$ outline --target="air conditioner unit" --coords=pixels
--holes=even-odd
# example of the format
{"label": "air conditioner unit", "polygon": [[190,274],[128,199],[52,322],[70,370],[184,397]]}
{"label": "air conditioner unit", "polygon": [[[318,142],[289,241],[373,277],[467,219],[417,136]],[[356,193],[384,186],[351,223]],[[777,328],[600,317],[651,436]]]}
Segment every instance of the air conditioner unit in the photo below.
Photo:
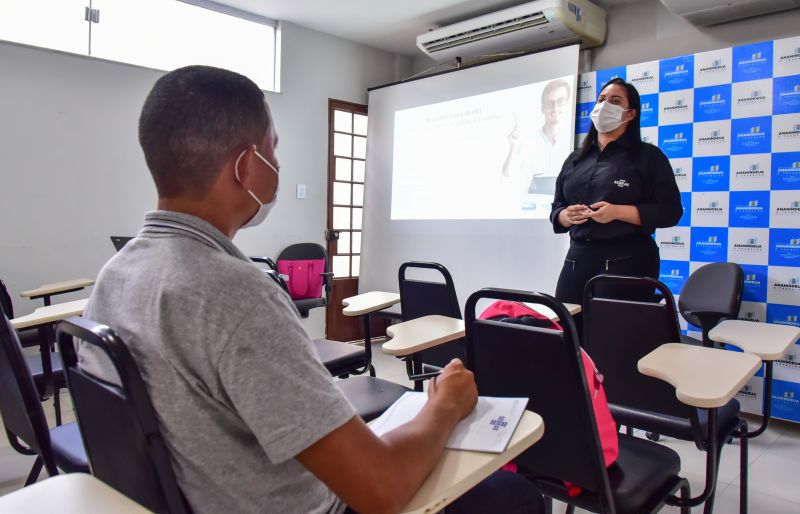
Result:
{"label": "air conditioner unit", "polygon": [[603,44],[606,32],[606,11],[585,0],[537,0],[436,29],[417,36],[417,46],[428,56],[438,61],[446,61],[457,57],[469,58],[514,51],[543,49],[579,41],[584,49]]}
{"label": "air conditioner unit", "polygon": [[732,21],[736,20],[800,7],[800,0],[661,0],[662,4],[675,14],[682,16],[694,25],[703,27]]}

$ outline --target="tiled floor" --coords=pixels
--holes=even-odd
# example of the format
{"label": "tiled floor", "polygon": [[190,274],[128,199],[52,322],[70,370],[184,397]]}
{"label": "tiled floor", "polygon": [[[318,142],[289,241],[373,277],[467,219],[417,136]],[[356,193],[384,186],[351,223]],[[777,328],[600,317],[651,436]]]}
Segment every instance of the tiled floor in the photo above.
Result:
{"label": "tiled floor", "polygon": [[[753,514],[787,514],[800,512],[800,489],[797,485],[800,477],[800,425],[775,420],[765,434],[750,442],[749,455],[750,469],[749,512]],[[738,442],[724,449],[716,494],[715,512],[719,514],[733,514],[738,512],[739,477],[739,453]],[[22,486],[33,462],[33,458],[17,454],[9,445],[5,437],[0,436],[0,495]],[[674,449],[680,454],[682,463],[682,474],[689,479],[694,494],[701,491],[704,482],[705,456],[694,447],[693,443],[664,439],[663,443]],[[374,361],[378,376],[410,386],[403,363],[395,358],[381,353],[379,344],[374,345]],[[68,395],[63,394],[62,401],[65,422],[74,420]],[[52,402],[48,402],[45,409],[52,426]],[[554,513],[564,512],[564,504],[554,507]],[[668,507],[661,512],[678,513],[679,509]],[[751,427],[759,424],[754,418],[750,423]],[[702,512],[702,508],[695,508],[692,512]]]}

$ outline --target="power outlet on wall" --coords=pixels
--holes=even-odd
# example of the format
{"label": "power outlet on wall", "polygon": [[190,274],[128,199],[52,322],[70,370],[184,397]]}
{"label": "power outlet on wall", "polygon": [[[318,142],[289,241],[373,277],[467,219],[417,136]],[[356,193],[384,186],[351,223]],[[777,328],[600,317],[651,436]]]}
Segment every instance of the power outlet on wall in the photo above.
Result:
{"label": "power outlet on wall", "polygon": [[296,198],[299,199],[305,199],[306,197],[306,185],[304,184],[297,184],[296,189]]}

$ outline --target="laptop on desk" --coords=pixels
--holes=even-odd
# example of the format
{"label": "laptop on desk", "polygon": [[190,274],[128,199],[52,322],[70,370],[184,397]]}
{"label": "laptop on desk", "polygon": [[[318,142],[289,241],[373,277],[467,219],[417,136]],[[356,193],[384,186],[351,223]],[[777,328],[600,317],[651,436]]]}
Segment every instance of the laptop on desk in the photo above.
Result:
{"label": "laptop on desk", "polygon": [[115,236],[109,236],[116,250],[119,251],[124,247],[127,242],[134,238],[133,237]]}

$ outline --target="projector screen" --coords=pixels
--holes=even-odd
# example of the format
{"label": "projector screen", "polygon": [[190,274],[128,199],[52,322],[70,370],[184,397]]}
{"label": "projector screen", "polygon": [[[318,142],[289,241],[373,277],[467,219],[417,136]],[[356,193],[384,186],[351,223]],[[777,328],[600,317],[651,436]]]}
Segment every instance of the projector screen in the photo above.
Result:
{"label": "projector screen", "polygon": [[397,291],[397,269],[405,261],[434,261],[443,264],[452,273],[462,307],[469,293],[486,286],[528,289],[552,293],[568,244],[567,235],[554,235],[548,219],[556,178],[574,143],[576,78],[578,63],[578,45],[574,45],[370,90],[369,101],[369,128],[359,291]]}

